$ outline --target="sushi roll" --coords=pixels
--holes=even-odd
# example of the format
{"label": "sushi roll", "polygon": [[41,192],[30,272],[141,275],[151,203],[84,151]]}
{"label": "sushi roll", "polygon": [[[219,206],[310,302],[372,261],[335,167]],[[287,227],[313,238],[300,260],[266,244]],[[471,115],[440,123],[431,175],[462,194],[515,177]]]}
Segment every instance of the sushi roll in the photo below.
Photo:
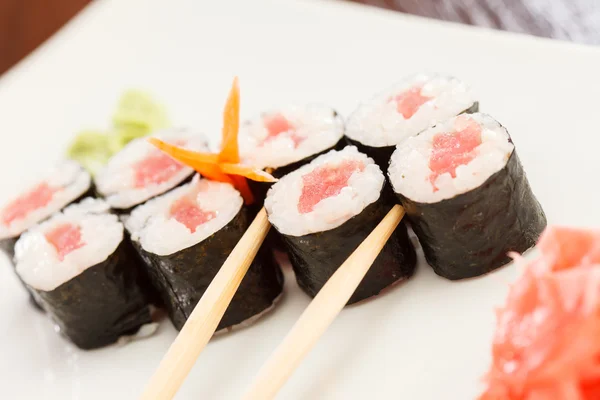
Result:
{"label": "sushi roll", "polygon": [[415,135],[435,124],[462,113],[478,112],[478,104],[470,88],[464,83],[453,77],[421,73],[407,78],[363,103],[348,118],[346,129],[346,135],[350,142],[363,152],[374,159],[384,172],[387,171],[390,157],[395,148],[402,140]]}
{"label": "sushi roll", "polygon": [[[93,192],[90,174],[83,169],[79,163],[69,160],[58,163],[48,170],[38,181],[31,185],[24,191],[0,207],[0,249],[5,252],[8,258],[12,261],[15,253],[15,244],[23,232],[74,202]],[[33,297],[33,305],[38,305]]]}
{"label": "sushi roll", "polygon": [[454,117],[400,144],[392,156],[389,171],[390,181],[423,248],[426,259],[436,273],[449,279],[459,279],[477,276],[501,267],[510,261],[507,253],[512,251],[521,253],[533,246],[546,225],[546,216],[532,191],[511,139],[506,129],[488,115],[477,113]]}
{"label": "sushi roll", "polygon": [[[138,138],[129,143],[109,160],[106,166],[95,175],[95,185],[99,195],[104,198],[117,213],[126,213],[136,206],[143,203],[149,199],[168,191],[190,178],[194,173],[193,169],[183,165],[158,149],[148,142],[146,138]],[[200,134],[184,129],[177,129],[153,135],[160,139],[195,151],[207,151],[207,140]]]}
{"label": "sushi roll", "polygon": [[[265,207],[270,221],[283,238],[299,285],[305,292],[314,297],[333,274],[385,216],[392,206],[382,195],[385,180],[382,172],[372,159],[361,153],[355,147],[349,146],[340,151],[331,151],[318,157],[310,163],[285,176],[272,186],[265,201]],[[406,226],[401,223],[390,238],[351,298],[349,304],[374,296],[390,285],[408,278],[413,274],[416,263],[415,251],[408,237]]]}
{"label": "sushi roll", "polygon": [[[249,226],[250,218],[248,209],[244,207],[240,193],[229,184],[202,179],[197,174],[193,180],[134,209],[129,217],[124,218],[135,247],[146,264],[151,279],[160,294],[175,327],[180,330],[228,256]],[[270,309],[283,290],[283,277],[270,252],[263,247],[251,265],[225,313],[217,329],[230,328],[256,318]]]}
{"label": "sushi roll", "polygon": [[[244,163],[265,170],[275,177],[279,178],[309,162],[317,156],[334,148],[340,148],[345,145],[344,136],[344,123],[342,117],[333,109],[327,106],[316,104],[310,104],[305,106],[291,106],[266,112],[242,124],[239,137],[240,154]],[[259,203],[263,201],[270,184],[264,183],[250,182],[253,192]]]}
{"label": "sushi roll", "polygon": [[140,266],[130,252],[124,239],[124,228],[117,216],[108,212],[109,206],[101,200],[88,198],[75,205],[70,206],[23,234],[16,244],[15,251],[16,270],[21,278],[40,298],[44,307],[58,326],[61,332],[80,348],[89,349],[100,347],[117,341],[121,336],[134,333],[143,325],[151,322],[151,316],[143,285],[143,280]]}

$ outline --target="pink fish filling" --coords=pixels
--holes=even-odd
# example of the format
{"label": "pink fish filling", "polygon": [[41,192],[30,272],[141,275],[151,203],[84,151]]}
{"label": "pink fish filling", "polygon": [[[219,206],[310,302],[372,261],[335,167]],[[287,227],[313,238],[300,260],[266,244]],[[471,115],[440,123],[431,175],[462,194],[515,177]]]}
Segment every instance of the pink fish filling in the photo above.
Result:
{"label": "pink fish filling", "polygon": [[170,217],[187,227],[191,233],[195,233],[198,227],[216,217],[216,213],[212,211],[206,212],[199,207],[196,202],[187,197],[182,197],[173,203],[170,210]]}
{"label": "pink fish filling", "polygon": [[430,158],[429,167],[433,173],[430,176],[430,181],[436,190],[434,182],[441,175],[448,172],[454,179],[456,176],[456,168],[462,165],[466,165],[477,156],[475,149],[482,143],[481,135],[482,129],[475,121],[468,117],[461,116],[456,119],[454,132],[436,134],[433,138],[433,150]]}
{"label": "pink fish filling", "polygon": [[421,87],[417,86],[397,95],[390,99],[390,101],[395,101],[396,103],[398,113],[402,114],[405,119],[409,119],[418,111],[421,106],[433,98],[434,97],[423,96],[421,93]]}
{"label": "pink fish filling", "polygon": [[81,239],[81,230],[79,226],[68,223],[59,225],[45,234],[46,239],[56,250],[59,260],[63,261],[65,256],[75,250],[84,246],[85,244]]}
{"label": "pink fish filling", "polygon": [[44,207],[50,203],[54,195],[58,190],[51,187],[45,182],[38,185],[34,188],[13,201],[5,207],[2,213],[2,221],[5,225],[9,225],[16,220],[23,219],[31,212],[37,209]]}
{"label": "pink fish filling", "polygon": [[304,214],[312,211],[317,204],[324,199],[338,195],[344,187],[348,186],[348,181],[354,172],[363,171],[365,167],[363,161],[347,160],[336,166],[322,166],[307,174],[302,177],[303,187],[297,208],[300,213]]}
{"label": "pink fish filling", "polygon": [[136,188],[142,188],[152,184],[160,184],[169,180],[174,177],[177,173],[183,169],[183,165],[161,151],[152,153],[142,160],[133,165],[134,173],[134,184]]}
{"label": "pink fish filling", "polygon": [[279,136],[281,133],[291,132],[290,138],[294,143],[294,147],[296,147],[306,139],[296,134],[294,126],[281,114],[276,114],[263,120],[264,125],[268,132],[268,136],[264,139],[263,144],[272,140]]}

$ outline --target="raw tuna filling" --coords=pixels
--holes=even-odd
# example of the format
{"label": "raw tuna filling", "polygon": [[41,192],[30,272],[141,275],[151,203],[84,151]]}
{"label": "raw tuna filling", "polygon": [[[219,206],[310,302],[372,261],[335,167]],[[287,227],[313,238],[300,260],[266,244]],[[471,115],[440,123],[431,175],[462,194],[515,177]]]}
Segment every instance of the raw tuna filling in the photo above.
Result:
{"label": "raw tuna filling", "polygon": [[479,124],[467,117],[458,117],[455,122],[455,131],[448,133],[441,133],[434,136],[432,145],[433,147],[429,163],[429,167],[433,173],[430,176],[430,181],[436,191],[435,182],[438,177],[445,173],[449,173],[454,179],[456,176],[456,168],[462,165],[466,165],[475,158],[477,154],[475,150],[482,142],[481,136],[482,130]]}
{"label": "raw tuna filling", "polygon": [[303,214],[313,211],[314,207],[321,201],[327,198],[338,195],[344,187],[348,186],[348,181],[354,172],[364,170],[365,166],[362,161],[350,160],[346,160],[336,166],[323,166],[319,167],[302,177],[303,187],[298,204],[298,211]]}
{"label": "raw tuna filling", "polygon": [[133,165],[135,177],[134,176],[135,188],[142,188],[152,184],[160,184],[169,180],[175,176],[184,166],[161,151],[152,153],[144,159]]}
{"label": "raw tuna filling", "polygon": [[37,209],[44,207],[50,203],[54,194],[59,190],[52,188],[46,183],[41,183],[33,189],[16,199],[5,207],[2,213],[2,222],[7,226],[16,220],[25,218],[29,213]]}
{"label": "raw tuna filling", "polygon": [[81,239],[81,230],[79,226],[68,223],[59,225],[45,234],[46,240],[55,248],[58,257],[60,261],[63,261],[65,256],[77,249],[85,245],[85,244]]}
{"label": "raw tuna filling", "polygon": [[268,132],[268,136],[264,139],[263,144],[272,140],[284,133],[290,132],[290,137],[293,142],[296,148],[301,142],[306,139],[296,134],[295,128],[283,115],[279,114],[274,115],[264,119],[264,125]]}
{"label": "raw tuna filling", "polygon": [[396,104],[398,113],[402,114],[405,119],[409,119],[418,111],[420,107],[428,101],[432,99],[432,97],[424,96],[420,93],[422,88],[420,86],[414,87],[390,99],[390,101],[394,101]]}
{"label": "raw tuna filling", "polygon": [[204,223],[216,217],[216,213],[212,211],[205,212],[199,207],[195,201],[186,196],[184,196],[173,203],[170,210],[170,217],[187,227],[191,233],[195,233],[197,228]]}

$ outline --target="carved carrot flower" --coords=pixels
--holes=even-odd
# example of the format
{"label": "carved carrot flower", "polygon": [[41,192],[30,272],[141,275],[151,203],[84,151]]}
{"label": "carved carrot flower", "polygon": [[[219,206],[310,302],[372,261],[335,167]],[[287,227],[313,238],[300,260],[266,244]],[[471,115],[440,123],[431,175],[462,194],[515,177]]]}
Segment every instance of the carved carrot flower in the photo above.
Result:
{"label": "carved carrot flower", "polygon": [[240,163],[238,142],[240,94],[237,76],[234,81],[224,109],[221,149],[219,153],[206,153],[193,151],[170,144],[155,138],[148,139],[151,143],[175,159],[195,170],[206,178],[232,184],[242,195],[246,204],[253,204],[254,198],[246,180],[247,179],[262,182],[275,182],[277,179],[262,170]]}

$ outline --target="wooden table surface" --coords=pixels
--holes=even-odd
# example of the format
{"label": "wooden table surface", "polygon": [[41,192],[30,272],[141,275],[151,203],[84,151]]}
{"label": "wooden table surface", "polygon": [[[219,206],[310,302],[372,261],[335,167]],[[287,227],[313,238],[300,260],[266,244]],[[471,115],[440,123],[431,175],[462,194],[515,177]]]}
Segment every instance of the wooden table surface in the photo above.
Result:
{"label": "wooden table surface", "polygon": [[[348,0],[369,5],[432,18],[500,29],[590,44],[600,44],[600,0]],[[40,44],[92,0],[0,0],[0,75]]]}
{"label": "wooden table surface", "polygon": [[565,40],[596,45],[600,44],[600,0],[352,0],[356,2],[381,7],[415,15],[468,24]]}

